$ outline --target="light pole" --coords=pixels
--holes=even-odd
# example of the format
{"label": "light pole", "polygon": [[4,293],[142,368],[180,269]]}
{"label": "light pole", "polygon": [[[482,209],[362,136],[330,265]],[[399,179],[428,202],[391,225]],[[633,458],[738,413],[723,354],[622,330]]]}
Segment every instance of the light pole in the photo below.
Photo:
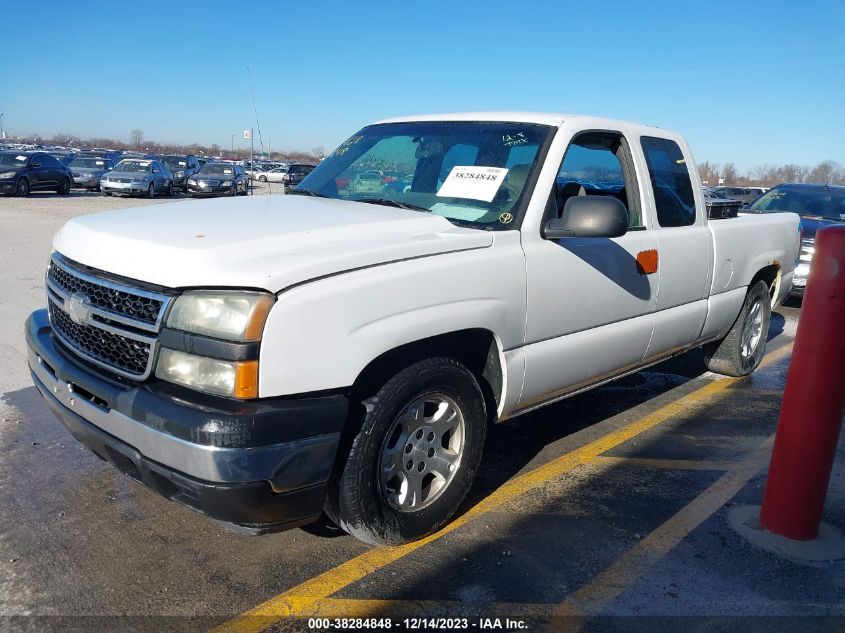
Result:
{"label": "light pole", "polygon": [[5,134],[3,130],[2,119],[4,115],[4,113],[0,113],[0,140],[4,140],[5,138]]}

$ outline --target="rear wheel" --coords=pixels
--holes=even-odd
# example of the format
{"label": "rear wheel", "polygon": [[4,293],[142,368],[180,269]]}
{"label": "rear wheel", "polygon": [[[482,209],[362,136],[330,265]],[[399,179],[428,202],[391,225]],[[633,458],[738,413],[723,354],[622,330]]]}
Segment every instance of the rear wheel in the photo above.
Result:
{"label": "rear wheel", "polygon": [[60,195],[69,195],[71,188],[71,183],[69,178],[65,177],[59,182],[58,188],[57,186],[56,192]]}
{"label": "rear wheel", "polygon": [[18,182],[16,188],[16,195],[19,197],[27,197],[30,192],[30,186],[28,180],[25,178],[21,178]]}
{"label": "rear wheel", "polygon": [[453,514],[469,490],[481,459],[486,432],[487,417],[484,398],[475,376],[461,363],[449,357],[436,357],[414,363],[389,379],[375,395],[363,401],[363,419],[354,436],[350,438],[348,455],[337,464],[330,480],[325,509],[328,516],[346,531],[362,541],[374,544],[398,544],[419,539],[439,529]]}
{"label": "rear wheel", "polygon": [[758,281],[749,288],[744,303],[736,320],[726,336],[720,340],[704,345],[705,361],[708,368],[714,372],[731,376],[744,376],[753,372],[759,365],[764,355],[769,325],[771,309],[771,300],[766,282]]}

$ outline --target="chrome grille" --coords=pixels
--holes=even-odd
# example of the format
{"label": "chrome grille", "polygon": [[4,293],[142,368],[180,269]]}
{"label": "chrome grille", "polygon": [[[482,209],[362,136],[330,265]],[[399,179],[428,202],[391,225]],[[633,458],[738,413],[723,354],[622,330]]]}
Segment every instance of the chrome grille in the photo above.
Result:
{"label": "chrome grille", "polygon": [[46,278],[50,320],[53,331],[62,342],[80,357],[123,377],[139,380],[146,379],[151,374],[157,349],[157,337],[171,296],[130,286],[81,271],[58,254],[54,254],[49,266]]}

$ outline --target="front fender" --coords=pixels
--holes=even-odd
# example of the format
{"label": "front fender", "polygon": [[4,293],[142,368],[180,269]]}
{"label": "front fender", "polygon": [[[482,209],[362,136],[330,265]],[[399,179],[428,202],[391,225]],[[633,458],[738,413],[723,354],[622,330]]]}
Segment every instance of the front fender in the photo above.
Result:
{"label": "front fender", "polygon": [[524,341],[525,305],[525,266],[518,233],[514,231],[512,236],[498,237],[492,247],[413,259],[349,272],[303,284],[282,293],[267,319],[261,348],[259,395],[265,397],[347,388],[352,385],[360,373],[373,359],[399,346],[434,336],[466,329],[485,329],[493,332],[503,351],[520,346]]}

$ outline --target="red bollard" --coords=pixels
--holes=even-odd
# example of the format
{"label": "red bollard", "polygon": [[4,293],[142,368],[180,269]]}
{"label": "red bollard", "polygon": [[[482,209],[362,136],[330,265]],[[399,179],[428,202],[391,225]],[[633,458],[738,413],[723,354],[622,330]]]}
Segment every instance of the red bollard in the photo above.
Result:
{"label": "red bollard", "polygon": [[771,532],[796,540],[809,540],[817,537],[839,435],[845,413],[845,337],[842,332],[845,321],[845,226],[833,226],[819,230],[816,236],[815,247],[786,384],[760,517],[761,525]]}

